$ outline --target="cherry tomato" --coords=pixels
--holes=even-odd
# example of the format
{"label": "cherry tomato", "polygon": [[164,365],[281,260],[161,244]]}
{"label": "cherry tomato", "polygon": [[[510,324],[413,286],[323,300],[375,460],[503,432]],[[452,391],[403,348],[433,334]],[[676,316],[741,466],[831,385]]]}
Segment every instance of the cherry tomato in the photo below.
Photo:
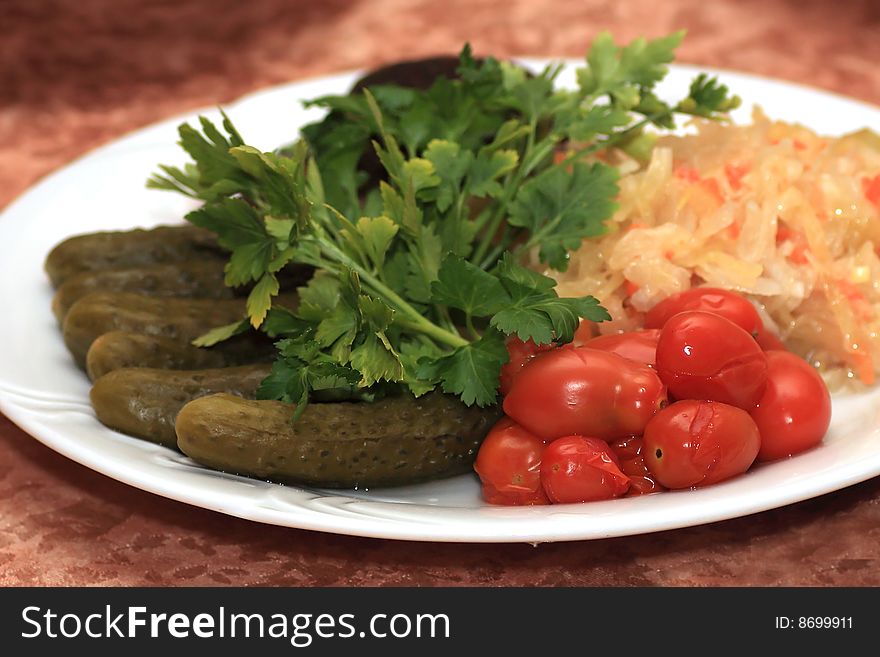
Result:
{"label": "cherry tomato", "polygon": [[608,444],[612,451],[620,462],[634,459],[640,456],[643,451],[643,440],[641,436],[629,436]]}
{"label": "cherry tomato", "polygon": [[541,485],[540,474],[541,459],[545,446],[544,441],[524,429],[508,418],[502,418],[492,427],[480,447],[474,467],[481,480],[484,498],[489,504],[524,505],[545,504],[549,503]]}
{"label": "cherry tomato", "polygon": [[668,297],[651,308],[645,316],[645,328],[662,328],[670,318],[680,312],[696,310],[711,312],[726,318],[754,336],[763,328],[763,323],[754,306],[741,295],[721,288],[697,287]]}
{"label": "cherry tomato", "polygon": [[647,466],[645,458],[641,456],[634,459],[621,462],[621,471],[630,479],[630,487],[625,495],[629,496],[635,496],[664,491],[666,488],[659,483]]}
{"label": "cherry tomato", "polygon": [[628,496],[642,495],[665,490],[648,468],[644,456],[644,442],[641,436],[631,436],[610,444],[611,449],[619,461],[621,471],[630,478],[630,487],[626,494]]}
{"label": "cherry tomato", "polygon": [[767,351],[768,373],[767,385],[763,395],[751,413],[761,433],[762,442],[758,460],[767,461],[799,453],[816,445],[822,440],[830,424],[832,408],[830,395],[824,381],[812,366],[796,355],[786,351]]}
{"label": "cherry tomato", "polygon": [[541,352],[554,348],[554,345],[536,345],[532,339],[524,342],[514,335],[508,338],[506,345],[508,350],[509,360],[502,366],[499,381],[499,390],[502,396],[507,395],[514,380],[524,365],[536,355]]}
{"label": "cherry tomato", "polygon": [[718,401],[751,411],[763,393],[767,377],[767,358],[753,337],[739,326],[719,315],[702,311],[685,311],[670,318],[665,324],[658,341],[656,367],[661,379],[668,387],[670,395],[676,399],[697,399]]}
{"label": "cherry tomato", "polygon": [[647,466],[659,483],[668,488],[677,489],[703,486],[719,482],[745,472],[755,460],[761,445],[761,437],[756,423],[747,412],[734,406],[712,401],[685,400],[674,403],[657,414],[647,425],[644,435],[644,454]]}
{"label": "cherry tomato", "polygon": [[642,330],[610,335],[600,336],[589,340],[582,346],[612,352],[628,359],[654,367],[656,358],[656,348],[660,333],[659,328]]}
{"label": "cherry tomato", "polygon": [[560,438],[550,443],[544,451],[541,467],[541,481],[548,498],[554,503],[570,503],[603,500],[621,496],[628,490],[630,483],[628,477],[621,471],[611,450],[605,442],[595,438],[573,435]]}
{"label": "cherry tomato", "polygon": [[485,502],[492,505],[507,506],[525,506],[548,505],[551,503],[543,488],[539,487],[536,491],[529,493],[501,493],[492,483],[481,483],[481,489],[482,497]]}
{"label": "cherry tomato", "polygon": [[547,440],[574,434],[587,435],[606,440],[641,434],[648,421],[658,409],[666,405],[666,389],[657,374],[650,368],[612,353],[584,347],[573,347],[553,350],[539,354],[523,367],[504,400],[503,407],[506,414],[534,434]]}

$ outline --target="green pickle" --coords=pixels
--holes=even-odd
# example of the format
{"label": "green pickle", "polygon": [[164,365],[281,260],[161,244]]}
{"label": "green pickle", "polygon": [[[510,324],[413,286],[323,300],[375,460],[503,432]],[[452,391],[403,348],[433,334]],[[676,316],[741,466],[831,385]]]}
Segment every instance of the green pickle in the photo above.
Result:
{"label": "green pickle", "polygon": [[471,472],[478,448],[487,432],[501,415],[497,408],[468,407],[455,397],[439,393],[431,393],[418,399],[411,396],[393,397],[371,402],[310,403],[296,422],[292,422],[293,406],[277,401],[249,400],[223,393],[198,398],[186,404],[176,416],[177,447],[193,460],[212,469],[271,481],[339,488],[397,486]]}
{"label": "green pickle", "polygon": [[140,367],[117,369],[97,379],[91,388],[90,399],[99,421],[112,429],[168,447],[177,448],[177,439],[174,426],[179,411],[186,403],[203,396],[223,392],[233,396],[254,397],[261,381],[268,375],[271,366],[267,363],[235,367],[199,370],[166,370]]}
{"label": "green pickle", "polygon": [[111,231],[78,235],[67,239],[55,246],[46,258],[44,268],[53,286],[57,287],[76,274],[89,271],[156,265],[162,263],[187,262],[209,258],[225,259],[225,252],[217,245],[215,236],[207,230],[188,224],[177,226],[160,226],[149,230]]}
{"label": "green pickle", "polygon": [[86,371],[92,381],[111,371],[127,367],[143,367],[179,370],[216,368],[270,361],[276,353],[271,340],[264,335],[251,332],[237,336],[209,348],[196,347],[186,341],[126,331],[109,331],[96,338],[89,347],[86,358]]}
{"label": "green pickle", "polygon": [[241,299],[230,299],[222,300],[200,299],[162,298],[127,292],[93,292],[73,303],[64,320],[62,330],[65,343],[78,365],[85,368],[87,353],[93,342],[101,335],[110,331],[123,330],[188,342],[202,335],[212,328],[231,323],[245,316],[245,301]]}
{"label": "green pickle", "polygon": [[[127,292],[92,292],[74,303],[64,319],[62,331],[65,344],[79,366],[85,369],[89,349],[98,337],[110,331],[128,331],[188,343],[213,328],[241,320],[245,315],[245,299],[193,299],[166,297],[155,297]],[[276,303],[293,308],[298,301],[294,293],[280,294]]]}
{"label": "green pickle", "polygon": [[153,296],[218,299],[235,297],[235,290],[224,285],[224,262],[216,258],[209,258],[204,260],[182,263],[168,263],[118,269],[84,271],[69,277],[57,288],[52,303],[52,310],[60,324],[72,305],[81,298],[92,292],[99,291],[107,292],[114,291],[131,292]]}

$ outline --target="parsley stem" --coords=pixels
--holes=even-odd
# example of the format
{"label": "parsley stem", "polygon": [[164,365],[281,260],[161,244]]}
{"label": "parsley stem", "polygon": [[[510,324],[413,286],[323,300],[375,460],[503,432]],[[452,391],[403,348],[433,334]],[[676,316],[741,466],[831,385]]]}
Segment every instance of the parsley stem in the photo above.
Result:
{"label": "parsley stem", "polygon": [[475,263],[481,263],[491,243],[506,212],[508,203],[512,200],[514,193],[518,189],[524,175],[525,163],[534,146],[534,142],[537,125],[537,119],[533,118],[530,123],[526,143],[519,167],[506,177],[503,195],[495,207],[488,224],[471,259]]}
{"label": "parsley stem", "polygon": [[647,116],[641,120],[623,130],[613,134],[603,140],[593,142],[582,148],[569,153],[557,166],[567,166],[571,164],[576,160],[608,147],[613,146],[649,124],[653,121],[663,116],[667,112],[658,112]]}
{"label": "parsley stem", "polygon": [[468,313],[466,316],[466,324],[468,331],[474,340],[479,340],[481,336],[474,325],[472,316]]}
{"label": "parsley stem", "polygon": [[478,265],[481,268],[488,271],[498,260],[503,252],[508,248],[513,239],[511,239],[511,234],[509,231],[504,234],[502,241],[498,243]]}
{"label": "parsley stem", "polygon": [[[484,269],[492,266],[497,259],[497,254],[494,259],[485,257],[500,224],[507,212],[508,207],[523,181],[556,146],[556,141],[551,137],[535,143],[535,136],[537,132],[537,118],[533,118],[530,122],[526,145],[519,166],[516,171],[510,174],[505,181],[503,196],[498,201],[490,218],[489,223],[471,260]],[[505,247],[498,249],[497,244],[492,253],[500,254]],[[501,243],[505,243],[506,231]]]}
{"label": "parsley stem", "polygon": [[493,214],[492,210],[493,210],[492,206],[487,204],[477,215],[473,222],[475,234],[479,234],[487,222]]}
{"label": "parsley stem", "polygon": [[371,275],[361,276],[370,286],[382,295],[398,310],[408,317],[413,328],[445,344],[455,347],[466,346],[469,342],[458,334],[454,333],[435,324],[423,316],[407,302],[385,285]]}
{"label": "parsley stem", "polygon": [[530,249],[544,240],[545,236],[551,234],[556,230],[564,215],[560,213],[555,216],[536,232],[532,234],[526,242],[520,245],[515,249],[514,254],[518,255]]}
{"label": "parsley stem", "polygon": [[417,310],[390,288],[383,283],[373,274],[345,255],[336,245],[322,241],[318,243],[322,251],[332,260],[347,267],[358,274],[362,282],[383,297],[384,301],[406,317],[406,322],[409,327],[450,346],[457,347],[466,346],[470,342],[458,334],[437,325],[426,318]]}
{"label": "parsley stem", "polygon": [[503,218],[506,214],[507,206],[512,199],[514,193],[519,187],[522,177],[522,170],[518,169],[516,172],[511,174],[505,184],[504,194],[495,207],[487,226],[476,249],[471,258],[471,261],[478,264],[483,262],[488,249],[492,244],[493,239]]}
{"label": "parsley stem", "polygon": [[[454,233],[457,237],[458,242],[462,233],[462,226],[465,210],[465,203],[466,199],[465,195],[457,191],[456,194],[454,219],[455,233]],[[457,243],[455,247],[459,247]]]}
{"label": "parsley stem", "polygon": [[440,304],[434,304],[435,311],[442,321],[442,325],[447,329],[453,332],[456,331],[454,322],[453,321],[448,307]]}
{"label": "parsley stem", "polygon": [[484,233],[478,246],[471,259],[475,263],[481,262],[495,234],[504,215],[504,205],[499,203]]}

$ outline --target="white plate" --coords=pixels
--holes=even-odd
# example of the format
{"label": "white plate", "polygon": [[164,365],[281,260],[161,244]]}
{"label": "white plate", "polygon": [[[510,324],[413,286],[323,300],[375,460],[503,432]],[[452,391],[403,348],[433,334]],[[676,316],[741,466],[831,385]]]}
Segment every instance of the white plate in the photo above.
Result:
{"label": "white plate", "polygon": [[[538,542],[622,536],[695,525],[735,517],[789,504],[857,483],[880,474],[880,391],[834,398],[832,426],[823,444],[809,453],[757,468],[734,480],[704,489],[578,505],[520,508],[489,507],[481,503],[476,478],[468,476],[407,488],[349,492],[302,489],[232,476],[202,468],[176,452],[107,429],[97,421],[88,402],[89,380],[71,362],[50,309],[52,291],[41,267],[47,252],[59,241],[73,234],[180,222],[191,203],[170,193],[146,190],[143,184],[159,163],[181,163],[186,159],[176,144],[176,125],[194,115],[163,122],[133,133],[87,155],[46,178],[10,206],[0,220],[0,297],[8,311],[0,326],[0,410],[41,442],[79,463],[138,488],[204,508],[265,523],[346,534],[401,539],[461,542]],[[880,108],[796,85],[728,72],[718,72],[722,80],[746,101],[736,120],[747,120],[751,103],[759,103],[771,117],[797,121],[826,134],[837,134],[866,126],[880,131]],[[299,126],[320,117],[320,111],[302,109],[301,100],[346,91],[357,75],[351,73],[286,85],[250,95],[225,108],[248,142],[267,151],[296,137]],[[683,95],[697,69],[675,66],[659,91],[671,97]],[[570,67],[560,82],[571,83]],[[527,65],[541,65],[542,60],[526,60]],[[202,112],[216,120],[216,110]]]}

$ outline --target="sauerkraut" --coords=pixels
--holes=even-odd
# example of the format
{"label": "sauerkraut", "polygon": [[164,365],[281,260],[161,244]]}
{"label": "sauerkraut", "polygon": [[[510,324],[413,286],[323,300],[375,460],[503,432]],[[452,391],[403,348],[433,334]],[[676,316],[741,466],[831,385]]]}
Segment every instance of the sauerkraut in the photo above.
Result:
{"label": "sauerkraut", "polygon": [[713,286],[742,292],[756,305],[766,324],[791,349],[816,365],[833,389],[854,382],[871,385],[880,366],[880,256],[880,138],[867,131],[834,138],[819,135],[800,125],[771,121],[758,110],[747,126],[703,121],[693,123],[693,134],[660,138],[647,165],[628,160],[621,161],[619,207],[602,238],[586,241],[572,256],[567,272],[553,272],[561,296],[592,294],[610,311],[613,320],[599,326],[602,333],[639,328],[645,311],[666,296],[696,286]]}

